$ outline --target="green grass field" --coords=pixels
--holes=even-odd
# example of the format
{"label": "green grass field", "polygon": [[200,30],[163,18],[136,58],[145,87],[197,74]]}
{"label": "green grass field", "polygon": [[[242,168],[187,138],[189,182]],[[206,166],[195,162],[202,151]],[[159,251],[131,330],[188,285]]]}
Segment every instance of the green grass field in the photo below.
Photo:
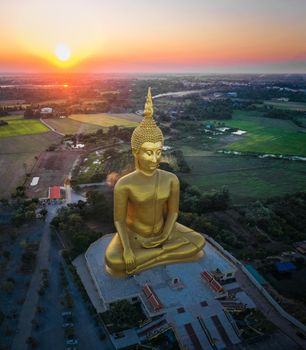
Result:
{"label": "green grass field", "polygon": [[125,127],[136,127],[141,119],[143,118],[135,114],[130,114],[126,113],[122,114],[113,114],[101,113],[97,114],[74,114],[68,118],[79,122],[92,124],[101,126],[102,127],[110,127],[115,125]]}
{"label": "green grass field", "polygon": [[[300,128],[290,121],[266,118],[262,118],[260,111],[235,111],[233,120],[224,120],[225,125],[239,128],[248,132],[245,136],[223,135],[211,136],[208,141],[206,136],[193,133],[191,128],[189,134],[193,135],[192,144],[184,137],[173,145],[184,152],[185,158],[191,169],[190,173],[180,176],[189,183],[199,187],[202,191],[221,190],[224,185],[229,189],[233,203],[237,204],[298,191],[305,190],[306,186],[306,162],[300,162],[267,158],[263,159],[252,156],[231,156],[214,153],[219,149],[237,150],[243,152],[266,153],[298,155],[306,155],[306,133]],[[203,150],[203,143],[208,143]]]}
{"label": "green grass field", "polygon": [[1,126],[0,129],[0,137],[8,137],[21,135],[34,134],[44,133],[49,131],[49,129],[45,126],[38,120],[28,119],[30,120],[19,119],[16,119],[8,121],[8,125]]}
{"label": "green grass field", "polygon": [[221,190],[225,185],[229,190],[234,203],[239,203],[246,202],[250,200],[262,199],[278,195],[282,195],[306,189],[306,166],[305,162],[299,162],[269,159],[265,159],[243,156],[186,156],[185,158],[192,170],[189,174],[182,174],[182,178],[191,184],[198,186],[202,191]]}
{"label": "green grass field", "polygon": [[235,127],[247,131],[247,134],[240,137],[239,141],[229,144],[225,147],[226,149],[244,152],[264,153],[268,153],[288,155],[295,155],[306,156],[306,133],[300,128],[296,126],[290,121],[256,117],[256,112],[239,111],[235,111],[233,119],[224,121],[226,126]]}

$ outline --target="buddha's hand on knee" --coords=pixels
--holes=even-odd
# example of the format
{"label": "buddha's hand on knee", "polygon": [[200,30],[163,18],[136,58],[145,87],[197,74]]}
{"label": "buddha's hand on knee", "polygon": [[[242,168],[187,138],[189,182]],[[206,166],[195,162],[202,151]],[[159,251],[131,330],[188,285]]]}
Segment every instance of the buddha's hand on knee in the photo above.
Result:
{"label": "buddha's hand on knee", "polygon": [[135,269],[136,261],[135,256],[132,250],[130,249],[125,249],[123,253],[123,258],[126,266],[126,270],[129,271],[131,271]]}

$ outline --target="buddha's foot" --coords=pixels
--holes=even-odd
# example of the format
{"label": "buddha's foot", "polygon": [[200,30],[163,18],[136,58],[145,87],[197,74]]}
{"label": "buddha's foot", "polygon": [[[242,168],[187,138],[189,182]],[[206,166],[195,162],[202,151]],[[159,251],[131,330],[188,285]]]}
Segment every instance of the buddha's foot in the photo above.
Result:
{"label": "buddha's foot", "polygon": [[186,238],[179,238],[172,241],[167,241],[164,245],[163,243],[162,249],[165,251],[169,251],[173,250],[190,243]]}

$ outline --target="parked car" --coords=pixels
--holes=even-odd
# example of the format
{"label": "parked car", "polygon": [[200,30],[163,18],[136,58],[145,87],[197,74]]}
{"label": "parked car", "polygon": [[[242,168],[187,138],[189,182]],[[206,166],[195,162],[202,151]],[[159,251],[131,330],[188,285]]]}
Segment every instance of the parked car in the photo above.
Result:
{"label": "parked car", "polygon": [[62,327],[65,328],[72,327],[75,325],[72,323],[67,323],[69,322],[65,323],[64,323]]}
{"label": "parked car", "polygon": [[72,312],[70,311],[64,311],[66,312],[62,312],[62,316],[71,316],[72,314]]}
{"label": "parked car", "polygon": [[77,345],[78,344],[78,340],[76,339],[68,339],[70,340],[66,340],[66,345]]}

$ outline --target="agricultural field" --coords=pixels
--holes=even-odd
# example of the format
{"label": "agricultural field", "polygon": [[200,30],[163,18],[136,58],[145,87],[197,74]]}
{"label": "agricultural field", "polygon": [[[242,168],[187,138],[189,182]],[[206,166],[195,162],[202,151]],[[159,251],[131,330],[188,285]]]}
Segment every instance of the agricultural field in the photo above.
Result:
{"label": "agricultural field", "polygon": [[41,153],[32,171],[31,176],[27,181],[27,185],[29,185],[33,177],[39,177],[39,181],[37,185],[32,187],[30,186],[27,187],[27,195],[31,197],[47,197],[48,193],[48,188],[51,186],[63,186],[65,178],[67,177],[75,161],[79,157],[80,152],[76,151],[58,151],[54,152],[45,152]]}
{"label": "agricultural field", "polygon": [[296,126],[291,121],[256,117],[252,111],[252,116],[249,112],[243,111],[236,111],[232,120],[223,120],[226,126],[238,128],[247,131],[247,134],[241,136],[239,141],[229,144],[224,148],[231,150],[244,152],[265,153],[306,156],[306,133],[304,129]]}
{"label": "agricultural field", "polygon": [[61,104],[66,103],[67,99],[52,99],[54,100],[50,100],[40,101],[39,104],[40,106],[53,105]]}
{"label": "agricultural field", "polygon": [[51,132],[46,132],[46,133],[27,135],[0,138],[0,176],[1,180],[0,185],[0,198],[8,198],[17,186],[23,185],[25,181],[27,173],[30,173],[36,161],[35,157],[39,157],[41,153],[45,151],[50,145],[60,142],[61,137]]}
{"label": "agricultural field", "polygon": [[136,127],[142,119],[142,117],[135,114],[130,113],[114,114],[102,113],[97,114],[74,114],[69,117],[69,119],[75,120],[79,122],[92,124],[101,126],[102,127],[110,127],[115,125],[125,127]]}
{"label": "agricultural field", "polygon": [[66,134],[90,133],[95,132],[99,129],[106,129],[110,127],[115,125],[125,127],[136,127],[142,117],[138,116],[135,114],[114,114],[100,113],[98,114],[74,114],[66,118],[61,119],[55,118],[49,118],[44,120],[45,122],[57,131],[61,133]]}
{"label": "agricultural field", "polygon": [[8,121],[11,120],[21,119],[25,118],[23,116],[23,114],[18,114],[14,115],[4,116],[0,117],[0,120]]}
{"label": "agricultural field", "polygon": [[189,183],[198,186],[202,191],[221,190],[224,185],[229,190],[234,203],[242,203],[251,200],[261,199],[284,194],[305,190],[306,186],[306,163],[285,160],[263,159],[245,156],[226,156],[213,155],[209,156],[184,156],[191,170],[190,174],[182,174],[182,178]]}
{"label": "agricultural field", "polygon": [[18,119],[8,120],[7,118],[8,125],[1,126],[0,129],[0,138],[4,137],[8,137],[22,135],[33,134],[37,134],[44,133],[49,131],[49,129],[45,126],[38,120],[30,119],[26,120],[22,119]]}
{"label": "agricultural field", "polygon": [[306,111],[306,103],[300,102],[293,102],[287,101],[289,102],[283,101],[263,101],[264,106],[265,105],[272,106],[275,108],[280,109],[302,111]]}
{"label": "agricultural field", "polygon": [[79,122],[75,120],[68,118],[61,119],[55,118],[47,118],[49,119],[44,119],[44,122],[58,132],[59,132],[66,135],[70,134],[89,133],[95,132],[103,127],[96,125],[87,123]]}
{"label": "agricultural field", "polygon": [[[229,135],[214,135],[208,136],[202,133],[192,132],[196,129],[191,126],[188,138],[183,138],[169,144],[175,148],[182,150],[186,160],[191,170],[189,174],[181,174],[182,179],[189,183],[199,187],[202,191],[221,190],[223,186],[228,188],[234,203],[241,203],[304,190],[306,186],[306,162],[266,158],[259,158],[255,156],[247,155],[236,156],[216,153],[220,149],[236,150],[243,152],[288,154],[299,155],[306,155],[306,133],[292,122],[285,120],[262,118],[259,111],[235,111],[233,119],[221,121],[227,126],[237,127],[248,132],[245,136]],[[185,132],[181,129],[180,133]]]}

